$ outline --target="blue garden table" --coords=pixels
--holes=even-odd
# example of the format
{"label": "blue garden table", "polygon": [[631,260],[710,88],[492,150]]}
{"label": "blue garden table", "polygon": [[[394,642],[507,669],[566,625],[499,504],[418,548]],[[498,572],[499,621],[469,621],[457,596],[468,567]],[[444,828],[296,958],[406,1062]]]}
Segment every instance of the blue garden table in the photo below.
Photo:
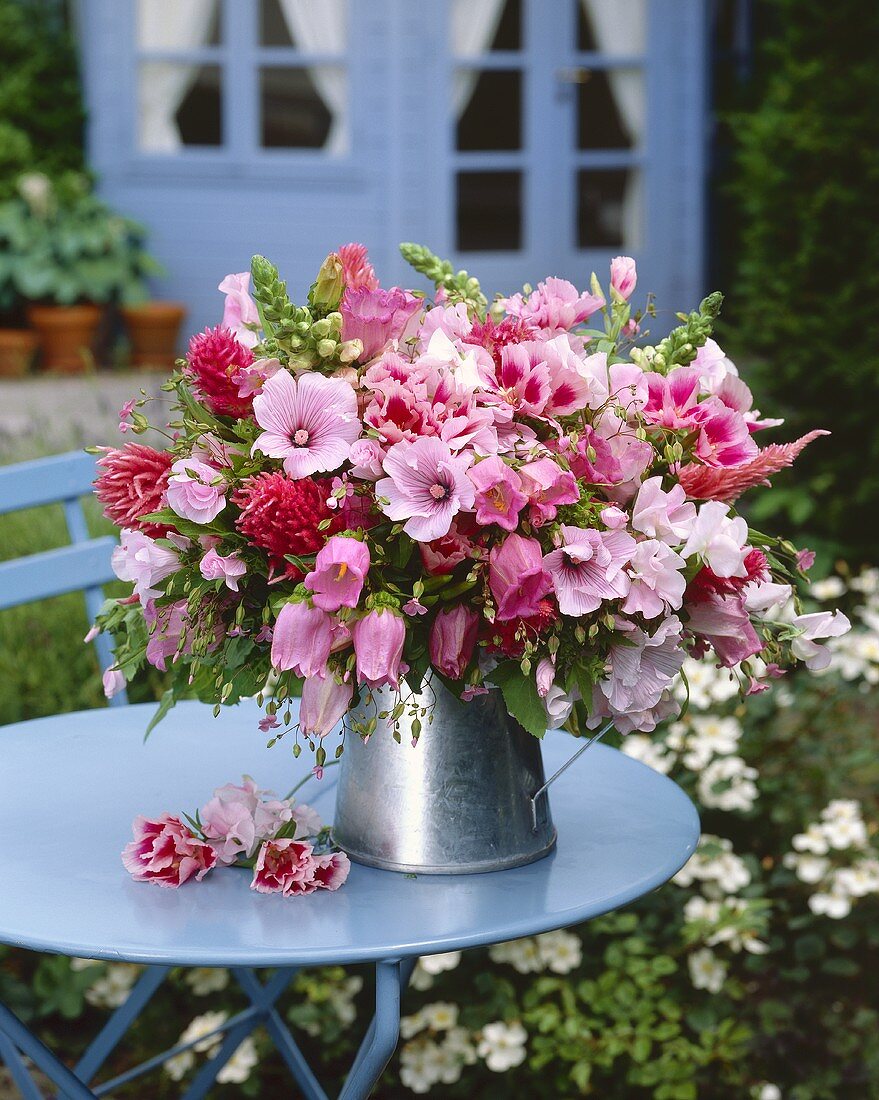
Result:
{"label": "blue garden table", "polygon": [[[114,1080],[90,1084],[172,966],[230,967],[252,1005],[223,1025],[225,1036],[217,1056],[205,1062],[183,1095],[188,1100],[204,1096],[243,1038],[260,1024],[267,1029],[306,1100],[326,1100],[326,1095],[274,1006],[298,968],[327,964],[373,963],[376,970],[376,1010],[339,1100],[367,1098],[397,1044],[402,993],[418,956],[495,943],[571,925],[626,904],[663,883],[683,865],[695,848],[700,825],[693,804],[671,781],[615,750],[595,745],[551,787],[552,808],[560,839],[551,856],[525,867],[483,875],[410,877],[355,865],[343,889],[289,900],[249,890],[250,871],[225,871],[174,891],[133,882],[119,860],[134,815],[193,809],[207,800],[213,788],[246,774],[283,795],[311,766],[305,752],[297,762],[283,743],[267,750],[255,705],[242,704],[213,718],[207,705],[180,704],[143,744],[152,705],[83,712],[26,722],[0,730],[0,943],[66,955],[149,964],[125,1004],[114,1013],[73,1071],[65,1066],[5,1007],[0,1004],[0,1052],[26,1100],[40,1100],[20,1053],[29,1056],[69,1099],[100,1096],[163,1061],[166,1051]],[[333,820],[334,771],[328,768],[324,780],[307,783],[299,795],[329,821]],[[571,739],[551,732],[543,745],[548,774],[570,755]],[[262,967],[274,971],[265,983],[255,973]]]}

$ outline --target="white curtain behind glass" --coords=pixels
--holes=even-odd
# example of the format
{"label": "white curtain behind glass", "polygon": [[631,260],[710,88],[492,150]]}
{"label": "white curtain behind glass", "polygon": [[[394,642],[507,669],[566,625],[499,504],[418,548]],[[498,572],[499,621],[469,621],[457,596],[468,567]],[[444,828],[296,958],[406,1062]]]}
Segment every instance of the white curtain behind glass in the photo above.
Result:
{"label": "white curtain behind glass", "polygon": [[[644,0],[581,0],[585,14],[593,30],[599,52],[613,56],[643,54],[646,47],[646,6]],[[642,69],[610,69],[607,74],[612,94],[635,148],[640,147],[643,142],[646,119],[646,101]],[[640,243],[640,230],[642,199],[642,184],[641,173],[635,169],[630,175],[624,198],[622,218],[624,246],[633,246]]]}
{"label": "white curtain behind glass", "polygon": [[[488,51],[495,37],[505,5],[507,0],[452,0],[452,40],[454,56],[459,59],[477,59]],[[479,69],[467,69],[455,70],[453,89],[453,109],[455,118],[461,117],[472,97],[479,74]]]}
{"label": "white curtain behind glass", "polygon": [[[279,0],[279,4],[292,38],[297,46],[306,52],[336,55],[344,55],[347,44],[347,0]],[[326,151],[334,156],[346,153],[350,146],[350,116],[346,69],[340,66],[317,66],[310,68],[309,75],[332,116],[332,122],[325,146]]]}
{"label": "white curtain behind glass", "polygon": [[[142,63],[139,75],[139,119],[141,148],[152,153],[173,153],[181,147],[182,141],[175,117],[198,74],[198,66],[184,61],[149,60]],[[206,44],[216,7],[216,0],[138,0],[138,43],[141,51],[182,51],[198,48]]]}

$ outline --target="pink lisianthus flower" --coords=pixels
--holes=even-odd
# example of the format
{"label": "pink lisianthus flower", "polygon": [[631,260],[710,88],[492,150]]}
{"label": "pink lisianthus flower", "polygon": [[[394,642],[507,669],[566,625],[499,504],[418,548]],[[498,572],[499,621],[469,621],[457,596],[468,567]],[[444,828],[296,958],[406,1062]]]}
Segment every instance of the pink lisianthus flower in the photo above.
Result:
{"label": "pink lisianthus flower", "polygon": [[525,300],[520,293],[501,301],[500,305],[511,315],[553,336],[567,331],[586,320],[605,305],[605,299],[587,292],[581,293],[568,280],[552,277],[539,283],[537,288]]}
{"label": "pink lisianthus flower", "polygon": [[214,797],[198,812],[205,835],[216,851],[218,862],[224,865],[231,865],[241,856],[247,857],[254,848],[257,840],[255,821],[252,807],[244,800],[219,797],[222,791],[216,791]]}
{"label": "pink lisianthus flower", "polygon": [[388,503],[380,503],[381,510],[394,521],[405,520],[404,530],[412,539],[423,543],[441,538],[449,532],[454,517],[460,510],[469,511],[474,507],[475,487],[466,475],[472,460],[469,456],[454,456],[448,445],[435,437],[419,437],[415,442],[401,441],[390,448],[383,462],[387,476],[376,483],[376,498],[384,498]]}
{"label": "pink lisianthus flower", "polygon": [[249,294],[250,272],[227,275],[219,285],[218,289],[226,295],[222,324],[233,332],[239,343],[248,348],[253,348],[260,340],[255,330],[260,324],[258,309]]}
{"label": "pink lisianthus flower", "polygon": [[304,601],[284,604],[278,615],[273,632],[271,650],[271,660],[273,667],[281,671],[291,670],[304,679],[325,674],[329,657],[335,638],[334,621],[327,612]]}
{"label": "pink lisianthus flower", "polygon": [[353,684],[350,680],[346,683],[338,681],[328,669],[323,676],[311,676],[304,681],[300,705],[299,720],[300,729],[304,735],[322,738],[332,730],[342,719],[349,708],[353,694]]}
{"label": "pink lisianthus flower", "polygon": [[489,586],[497,605],[497,620],[504,621],[520,617],[525,618],[537,614],[540,609],[540,601],[552,590],[552,579],[545,566],[541,547],[537,540],[514,533],[507,536],[501,545],[492,547],[489,557]]}
{"label": "pink lisianthus flower", "polygon": [[429,651],[431,662],[438,671],[453,680],[461,679],[472,659],[476,643],[480,618],[477,612],[463,604],[459,604],[451,608],[440,609],[432,626],[429,641]]}
{"label": "pink lisianthus flower", "polygon": [[611,287],[622,301],[629,300],[636,287],[637,279],[636,261],[630,256],[617,256],[612,259],[610,267],[610,279]]}
{"label": "pink lisianthus flower", "polygon": [[700,507],[691,531],[681,552],[685,559],[697,554],[705,561],[715,575],[721,578],[747,577],[748,573],[745,560],[751,548],[746,545],[748,534],[747,523],[742,517],[729,517],[730,507],[717,501],[708,501]]}
{"label": "pink lisianthus flower", "polygon": [[342,338],[344,342],[360,340],[363,350],[360,358],[364,363],[373,359],[393,341],[402,337],[409,323],[422,306],[421,300],[397,286],[388,290],[363,288],[346,288],[339,307],[342,318]]}
{"label": "pink lisianthus flower", "polygon": [[297,380],[287,369],[281,369],[266,381],[261,394],[254,398],[253,405],[255,419],[263,431],[251,448],[270,457],[283,459],[284,470],[292,479],[301,479],[318,472],[336,470],[348,457],[350,448],[361,432],[355,391],[347,381],[311,373],[302,374]]}
{"label": "pink lisianthus flower", "polygon": [[763,643],[752,624],[742,594],[710,593],[706,599],[687,605],[686,610],[688,616],[687,627],[692,633],[712,646],[719,661],[724,667],[732,667],[762,651]]}
{"label": "pink lisianthus flower", "polygon": [[398,613],[388,608],[371,610],[353,626],[353,638],[358,682],[365,683],[371,688],[378,688],[388,685],[397,689],[402,671],[402,654],[406,631],[404,618]]}
{"label": "pink lisianthus flower", "polygon": [[159,583],[181,568],[178,554],[160,545],[153,539],[138,530],[122,529],[120,543],[112,552],[111,565],[116,576],[121,580],[134,583],[134,593],[144,603],[161,595]]}
{"label": "pink lisianthus flower", "polygon": [[544,558],[545,567],[551,576],[560,611],[564,614],[580,617],[598,609],[605,600],[612,600],[628,595],[631,581],[624,568],[632,557],[636,544],[632,536],[621,530],[600,532],[596,530],[563,525],[560,530],[562,545]]}
{"label": "pink lisianthus flower", "polygon": [[111,666],[104,671],[102,677],[102,685],[105,697],[110,699],[116,696],[125,688],[126,682],[125,677],[121,670]]}
{"label": "pink lisianthus flower", "polygon": [[337,535],[331,537],[316,556],[314,569],[305,576],[303,584],[311,591],[314,606],[325,611],[337,611],[343,607],[356,608],[363,587],[363,583],[370,566],[370,553],[366,544],[355,538]]}
{"label": "pink lisianthus flower", "polygon": [[646,535],[674,546],[685,541],[691,532],[696,519],[696,505],[686,499],[686,493],[680,485],[675,485],[666,493],[662,488],[662,477],[656,476],[644,480],[632,505],[632,528]]}
{"label": "pink lisianthus flower", "polygon": [[631,556],[628,571],[631,584],[621,609],[625,614],[641,613],[647,620],[681,607],[686,587],[686,580],[682,572],[686,564],[683,558],[663,542],[656,540],[646,540],[637,544]]}
{"label": "pink lisianthus flower", "polygon": [[555,520],[558,506],[575,503],[580,499],[580,491],[574,474],[561,468],[556,462],[548,458],[540,458],[523,465],[518,471],[528,498],[530,520],[536,527]]}
{"label": "pink lisianthus flower", "polygon": [[238,592],[238,580],[247,573],[246,565],[235,553],[225,556],[220,555],[213,546],[206,552],[199,565],[199,570],[203,578],[207,580],[222,580],[231,591]]}
{"label": "pink lisianthus flower", "polygon": [[803,661],[810,671],[819,671],[828,667],[832,656],[829,648],[818,644],[818,640],[842,636],[851,629],[850,621],[841,611],[825,611],[795,616],[791,625],[800,632],[791,642],[791,651],[797,659]]}
{"label": "pink lisianthus flower", "polygon": [[491,456],[478,463],[466,472],[476,490],[475,502],[477,523],[484,525],[496,524],[509,532],[517,527],[519,513],[529,499],[522,491],[522,481],[518,473],[497,456]]}
{"label": "pink lisianthus flower", "polygon": [[179,818],[165,814],[154,821],[139,815],[133,822],[134,839],[122,851],[122,861],[127,871],[138,881],[151,882],[163,887],[177,888],[193,877],[199,882],[215,865],[217,860],[216,852],[210,845],[197,838]]}
{"label": "pink lisianthus flower", "polygon": [[212,522],[227,504],[222,477],[217,469],[193,456],[173,463],[166,491],[167,503],[176,514],[194,523],[205,524]]}
{"label": "pink lisianthus flower", "polygon": [[336,252],[342,264],[344,285],[353,289],[377,290],[380,284],[374,269],[369,259],[366,246],[361,243],[349,243],[342,246]]}

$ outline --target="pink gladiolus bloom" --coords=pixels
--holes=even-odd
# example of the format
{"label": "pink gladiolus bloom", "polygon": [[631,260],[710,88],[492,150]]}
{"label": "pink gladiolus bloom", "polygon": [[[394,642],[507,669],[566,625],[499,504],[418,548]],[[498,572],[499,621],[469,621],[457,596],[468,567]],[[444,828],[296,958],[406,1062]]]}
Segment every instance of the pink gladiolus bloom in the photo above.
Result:
{"label": "pink gladiolus bloom", "polygon": [[350,680],[346,683],[337,681],[331,672],[327,671],[323,677],[313,676],[306,679],[303,685],[299,716],[300,729],[304,735],[321,738],[330,732],[342,719],[349,708],[353,693],[353,684]]}
{"label": "pink gladiolus bloom", "polygon": [[462,678],[472,658],[477,639],[477,634],[480,618],[477,612],[461,603],[451,608],[440,610],[432,626],[429,641],[429,650],[431,662],[436,669],[444,675],[455,680]]}
{"label": "pink gladiolus bloom", "polygon": [[518,516],[528,499],[522,491],[522,482],[520,476],[498,456],[492,456],[478,463],[468,470],[468,475],[475,488],[476,521],[482,525],[496,524],[508,531],[514,531],[518,523]]}
{"label": "pink gladiolus bloom", "polygon": [[472,510],[476,492],[466,473],[471,463],[471,457],[454,456],[448,445],[435,437],[420,437],[414,442],[402,441],[392,446],[385,458],[384,470],[389,475],[376,483],[376,496],[387,500],[386,504],[380,503],[381,510],[394,521],[405,520],[404,530],[415,541],[426,542],[441,538],[449,532],[454,516],[461,510]]}
{"label": "pink gladiolus bloom", "polygon": [[612,717],[619,732],[626,733],[635,730],[652,731],[660,720],[677,712],[677,704],[664,696],[683,664],[685,652],[681,644],[681,623],[677,617],[671,616],[660,624],[652,635],[626,623],[626,640],[633,644],[612,646],[607,661],[608,676],[596,686],[593,698],[593,709],[587,724],[592,728],[602,723],[603,718]]}
{"label": "pink gladiolus bloom", "polygon": [[646,374],[648,389],[648,399],[644,409],[644,416],[647,421],[670,428],[690,428],[694,423],[694,411],[697,407],[700,384],[699,371],[691,367],[676,367],[666,376],[653,372]]}
{"label": "pink gladiolus bloom", "polygon": [[522,465],[519,470],[523,488],[527,494],[530,507],[529,515],[532,523],[538,526],[555,519],[558,506],[577,502],[581,496],[574,474],[561,468],[557,463],[548,458],[541,458]]}
{"label": "pink gladiolus bloom", "polygon": [[792,622],[793,627],[801,631],[791,642],[791,650],[794,656],[805,663],[806,667],[812,671],[821,671],[829,666],[832,655],[828,647],[817,644],[816,640],[842,636],[850,630],[851,626],[849,619],[840,610],[826,611],[795,616]]}
{"label": "pink gladiolus bloom", "polygon": [[635,539],[624,531],[603,532],[571,526],[561,526],[562,546],[545,556],[544,563],[550,575],[562,614],[582,616],[598,609],[605,600],[613,600],[626,595],[630,587],[630,581],[624,567],[630,559],[636,546]]}
{"label": "pink gladiolus bloom", "polygon": [[259,342],[259,338],[254,330],[248,326],[259,327],[259,316],[257,308],[249,294],[250,272],[227,275],[219,285],[218,289],[226,295],[222,324],[233,332],[238,342],[251,349]]}
{"label": "pink gladiolus bloom", "polygon": [[738,466],[753,459],[758,453],[759,449],[752,437],[748,425],[740,413],[724,404],[719,398],[710,397],[697,406],[694,412],[694,422],[701,429],[693,452],[705,465],[719,467]]}
{"label": "pink gladiolus bloom", "polygon": [[612,259],[610,267],[610,278],[611,286],[623,300],[628,300],[634,291],[637,283],[636,263],[633,258],[626,256],[617,256]]}
{"label": "pink gladiolus bloom", "polygon": [[662,488],[662,477],[656,476],[644,480],[632,507],[632,527],[638,531],[672,545],[680,544],[690,535],[696,519],[696,508],[694,504],[686,500],[686,493],[681,486],[675,485],[666,493]]}
{"label": "pink gladiolus bloom", "polygon": [[369,260],[366,246],[361,243],[349,243],[342,246],[337,250],[337,254],[342,263],[345,286],[354,289],[376,290],[379,286],[379,281],[372,265]]}
{"label": "pink gladiolus bloom", "polygon": [[126,869],[136,880],[150,882],[163,887],[177,888],[193,877],[199,882],[217,862],[216,852],[210,845],[200,840],[176,817],[166,814],[153,821],[139,815],[132,824],[134,839],[122,851],[122,860]]}
{"label": "pink gladiolus bloom", "polygon": [[334,624],[329,614],[317,607],[310,607],[307,602],[286,603],[279,612],[272,637],[271,654],[272,665],[280,671],[293,670],[295,674],[303,678],[322,675],[326,672],[327,664],[334,640]]}
{"label": "pink gladiolus bloom", "polygon": [[291,478],[300,479],[318,472],[336,470],[348,457],[350,448],[361,432],[355,391],[347,381],[323,376],[316,373],[306,373],[295,379],[287,369],[281,369],[266,381],[261,394],[254,398],[253,405],[255,419],[263,431],[253,445],[253,451],[284,460],[284,470]]}
{"label": "pink gladiolus bloom", "polygon": [[620,609],[626,614],[641,613],[647,620],[681,607],[687,583],[682,572],[686,564],[683,558],[664,543],[654,539],[638,543],[632,553],[628,570],[631,586]]}
{"label": "pink gladiolus bloom", "polygon": [[376,289],[372,290],[364,286],[358,289],[346,288],[339,307],[342,318],[342,339],[346,342],[358,339],[362,343],[363,351],[360,357],[363,362],[369,362],[394,340],[401,338],[412,317],[422,308],[422,301],[399,287],[394,287],[389,290]]}
{"label": "pink gladiolus bloom", "polygon": [[720,663],[725,667],[731,667],[738,664],[761,651],[763,644],[752,625],[741,594],[725,595],[712,593],[708,598],[687,606],[688,619],[687,626],[692,633],[708,642],[714,650]]}
{"label": "pink gladiolus bloom", "polygon": [[319,887],[314,880],[313,846],[305,841],[284,838],[267,840],[261,846],[255,863],[251,889],[264,893],[280,893],[285,897],[297,894],[310,894]]}
{"label": "pink gladiolus bloom", "polygon": [[406,631],[404,617],[392,610],[384,608],[370,611],[362,618],[357,621],[353,629],[353,636],[358,682],[365,683],[371,688],[378,688],[387,685],[397,689],[401,672],[402,654]]}
{"label": "pink gladiolus bloom", "polygon": [[246,574],[246,565],[235,553],[225,556],[220,555],[215,548],[210,548],[202,559],[199,566],[200,573],[206,580],[222,580],[231,591],[239,592],[238,579]]}
{"label": "pink gladiolus bloom", "polygon": [[539,356],[539,344],[526,345],[509,345],[501,348],[501,362],[495,373],[494,390],[503,401],[523,416],[536,416],[542,414],[552,393],[548,365]]}
{"label": "pink gladiolus bloom", "polygon": [[497,606],[497,620],[503,621],[537,614],[540,609],[540,601],[552,590],[552,580],[544,565],[541,547],[537,540],[514,533],[508,536],[500,546],[494,545],[489,554],[489,585]]}
{"label": "pink gladiolus bloom", "polygon": [[102,678],[102,683],[104,694],[107,699],[111,699],[125,688],[126,682],[124,674],[117,668],[109,667],[104,672]]}
{"label": "pink gladiolus bloom", "polygon": [[144,604],[160,595],[159,583],[180,568],[180,560],[176,553],[159,545],[156,541],[138,530],[122,529],[120,543],[112,552],[110,563],[118,579],[134,583],[134,592]]}
{"label": "pink gladiolus bloom", "polygon": [[363,587],[364,579],[370,567],[370,553],[366,544],[354,538],[342,536],[332,536],[317,554],[313,571],[306,575],[303,583],[312,593],[313,605],[325,611],[336,611],[343,607],[356,607]]}
{"label": "pink gladiolus bloom", "polygon": [[510,314],[554,336],[569,330],[586,320],[605,305],[605,299],[587,292],[580,294],[573,284],[563,279],[552,277],[540,283],[525,301],[520,293],[501,301],[501,306]]}
{"label": "pink gladiolus bloom", "polygon": [[697,554],[705,561],[715,575],[723,578],[748,576],[745,560],[750,550],[746,543],[748,533],[747,522],[741,517],[729,518],[729,506],[716,501],[708,501],[701,506],[691,531],[681,552],[685,559]]}
{"label": "pink gladiolus bloom", "polygon": [[166,492],[167,503],[176,514],[194,523],[205,524],[212,522],[226,504],[223,479],[215,468],[194,457],[173,462]]}

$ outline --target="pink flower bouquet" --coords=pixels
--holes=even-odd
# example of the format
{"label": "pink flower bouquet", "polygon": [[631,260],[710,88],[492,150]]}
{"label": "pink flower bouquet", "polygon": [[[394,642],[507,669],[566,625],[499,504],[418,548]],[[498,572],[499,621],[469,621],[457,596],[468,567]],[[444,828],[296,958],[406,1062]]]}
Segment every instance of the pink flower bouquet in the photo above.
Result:
{"label": "pink flower bouquet", "polygon": [[[558,277],[489,304],[476,281],[418,246],[403,245],[404,256],[434,285],[430,292],[381,287],[362,246],[347,245],[327,257],[303,307],[292,304],[275,268],[260,256],[252,261],[253,290],[245,272],[222,280],[227,302],[222,324],[196,336],[167,386],[171,410],[157,422],[170,441],[164,453],[138,443],[103,450],[96,490],[108,516],[124,528],[113,568],[134,587],[130,598],[107,603],[97,625],[116,636],[116,664],[104,681],[111,692],[148,662],[171,676],[160,714],[184,695],[223,705],[256,695],[266,711],[260,729],[313,747],[318,770],[327,761],[326,741],[361,696],[385,687],[405,698],[432,675],[463,700],[499,687],[511,714],[537,737],[549,726],[581,730],[612,721],[620,732],[648,731],[678,710],[672,687],[688,654],[727,667],[746,693],[763,690],[797,659],[818,670],[827,657],[821,642],[849,626],[842,614],[801,615],[795,587],[809,556],[782,539],[757,531],[734,508],[739,497],[787,466],[820,431],[790,443],[759,445],[762,432],[781,423],[761,416],[736,368],[710,336],[721,298],[711,294],[666,337],[650,342],[651,311],[635,310],[636,267],[627,256],[614,259],[606,289],[594,275],[586,293]],[[127,859],[158,881],[199,877],[231,853],[209,832],[189,835],[176,818],[143,823]],[[302,866],[312,858],[292,835],[266,838],[255,865],[255,889],[303,890]],[[123,427],[142,433],[150,424],[139,401],[123,409]],[[319,866],[313,881],[332,882],[336,871]],[[215,806],[204,829],[229,816]],[[288,700],[302,694],[296,722]]]}

